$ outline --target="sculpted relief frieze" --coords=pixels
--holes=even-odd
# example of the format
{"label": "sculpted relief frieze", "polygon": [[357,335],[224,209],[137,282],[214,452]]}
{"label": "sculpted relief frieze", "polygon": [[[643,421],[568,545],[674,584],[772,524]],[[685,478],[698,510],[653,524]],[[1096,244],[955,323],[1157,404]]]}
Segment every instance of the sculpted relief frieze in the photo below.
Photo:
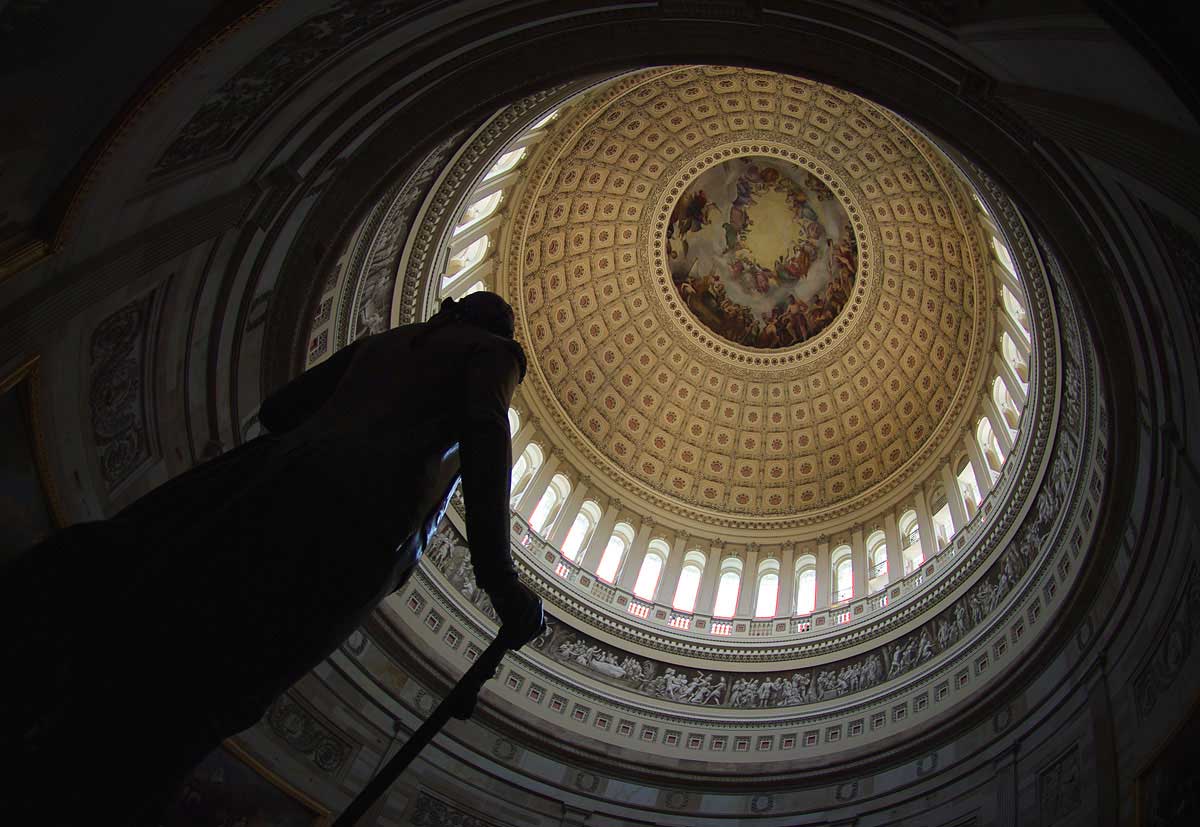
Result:
{"label": "sculpted relief frieze", "polygon": [[110,491],[124,481],[151,456],[150,436],[146,416],[145,354],[147,334],[156,293],[152,292],[123,307],[103,320],[91,334],[88,363],[90,380],[89,402],[93,438],[106,488]]}
{"label": "sculpted relief frieze", "polygon": [[310,18],[261,51],[226,82],[207,96],[157,162],[153,171],[155,175],[162,175],[218,157],[232,150],[273,107],[299,86],[300,82],[320,67],[397,17],[409,4],[401,0],[337,0],[328,10]]}

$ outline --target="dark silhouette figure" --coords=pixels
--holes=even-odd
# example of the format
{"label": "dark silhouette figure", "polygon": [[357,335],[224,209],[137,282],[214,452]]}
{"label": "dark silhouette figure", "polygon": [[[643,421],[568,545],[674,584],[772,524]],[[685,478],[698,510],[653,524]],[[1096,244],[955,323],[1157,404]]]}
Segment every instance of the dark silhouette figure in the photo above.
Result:
{"label": "dark silhouette figure", "polygon": [[476,293],[456,303],[448,299],[432,320],[361,339],[279,390],[262,404],[259,421],[270,432],[166,483],[109,520],[70,526],[12,562],[0,576],[0,608],[5,678],[0,683],[0,735],[7,765],[19,769],[0,780],[0,800],[12,823],[143,823],[191,768],[225,737],[252,726],[276,697],[336,648],[383,598],[406,581],[442,514],[461,470],[471,554],[478,585],[488,593],[503,623],[501,635],[513,649],[530,640],[542,627],[541,602],[516,579],[508,541],[511,450],[507,410],[525,370],[524,353],[513,339],[513,310],[496,294]]}

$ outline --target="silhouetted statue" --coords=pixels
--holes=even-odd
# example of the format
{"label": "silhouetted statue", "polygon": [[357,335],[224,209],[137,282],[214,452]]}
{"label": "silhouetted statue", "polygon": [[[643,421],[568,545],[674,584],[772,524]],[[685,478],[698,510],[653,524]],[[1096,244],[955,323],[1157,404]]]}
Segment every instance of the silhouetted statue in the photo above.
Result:
{"label": "silhouetted statue", "polygon": [[495,293],[475,293],[458,302],[447,300],[432,320],[361,339],[287,385],[262,403],[259,420],[269,432],[159,487],[111,519],[67,528],[9,564],[0,578],[4,678],[0,683],[0,723],[6,765],[22,768],[3,779],[6,816],[10,791],[34,801],[48,793],[40,819],[10,823],[72,824],[134,821],[223,738],[253,725],[277,696],[334,650],[385,596],[405,582],[444,511],[461,467],[468,536],[477,585],[488,593],[503,623],[502,636],[516,649],[542,628],[542,603],[517,580],[509,550],[510,439],[507,410],[526,366],[523,351],[513,339],[512,309]]}

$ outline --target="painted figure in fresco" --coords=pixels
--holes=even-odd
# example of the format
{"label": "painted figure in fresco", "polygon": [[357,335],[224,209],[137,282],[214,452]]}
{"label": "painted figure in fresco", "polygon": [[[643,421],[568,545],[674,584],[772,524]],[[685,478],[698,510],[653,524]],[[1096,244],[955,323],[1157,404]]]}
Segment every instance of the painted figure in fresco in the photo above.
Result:
{"label": "painted figure in fresco", "polygon": [[[775,163],[741,158],[708,170],[697,179],[678,201],[667,227],[667,250],[672,278],[679,295],[700,322],[725,339],[743,345],[769,349],[793,346],[821,332],[849,301],[856,273],[855,243],[851,226],[826,186],[812,175],[782,172]],[[756,261],[753,238],[757,209],[778,210],[778,206],[761,206],[777,199],[762,197],[783,194],[793,234],[785,251],[770,261]],[[814,307],[806,303],[798,313],[789,296],[802,283],[805,295],[820,296]],[[757,217],[776,232],[780,217],[768,213]],[[714,288],[718,282],[729,288],[718,293]]]}
{"label": "painted figure in fresco", "polygon": [[[501,637],[514,649],[536,636],[544,625],[540,600],[519,583],[509,551],[510,438],[507,411],[525,368],[524,354],[513,338],[513,311],[499,295],[480,292],[459,301],[447,300],[432,320],[360,339],[265,400],[258,419],[269,432],[162,485],[109,520],[79,524],[60,532],[7,565],[0,577],[0,615],[7,680],[0,683],[0,744],[14,771],[7,775],[4,814],[9,824],[88,823],[151,811],[224,738],[255,724],[275,698],[332,652],[384,597],[408,580],[461,475],[470,543],[459,573],[487,595],[502,621]],[[106,760],[100,751],[114,743],[133,761]],[[39,809],[53,799],[53,817],[41,818]]]}

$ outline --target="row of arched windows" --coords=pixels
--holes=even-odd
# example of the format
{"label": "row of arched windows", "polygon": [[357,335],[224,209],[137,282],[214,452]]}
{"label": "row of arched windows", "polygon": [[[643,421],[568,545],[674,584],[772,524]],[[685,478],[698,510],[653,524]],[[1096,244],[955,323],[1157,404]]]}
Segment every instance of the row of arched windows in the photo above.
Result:
{"label": "row of arched windows", "polygon": [[499,213],[509,188],[519,178],[519,168],[526,159],[532,146],[545,134],[545,127],[558,116],[557,110],[543,117],[514,140],[507,151],[500,155],[476,185],[452,232],[439,296],[458,298],[489,288],[492,274],[491,255],[496,245],[499,223]]}
{"label": "row of arched windows", "polygon": [[[579,566],[599,527],[603,510],[598,502],[586,498],[572,515],[564,511],[573,487],[565,474],[553,474],[529,513],[528,526],[542,537],[561,536],[560,552],[568,560]],[[898,576],[906,576],[924,564],[925,556],[917,512],[910,507],[899,515],[897,524],[903,575],[897,575],[890,570],[886,533],[877,528],[865,537],[867,593],[878,592]],[[634,527],[623,521],[614,524],[593,558],[595,575],[606,583],[615,583],[632,548],[635,535]],[[645,601],[665,600],[658,592],[671,551],[667,541],[656,537],[649,542],[632,585],[633,595]],[[670,603],[679,612],[694,612],[707,559],[704,551],[694,549],[686,551]],[[731,617],[737,612],[744,574],[741,560],[732,556],[721,562],[711,612],[716,617]],[[835,605],[863,595],[855,595],[854,560],[851,545],[842,543],[830,551],[830,605]],[[762,561],[755,581],[753,613],[757,617],[774,617],[779,604],[780,566],[776,559]],[[803,555],[795,562],[793,606],[796,614],[811,614],[817,608],[817,561],[813,555]],[[529,487],[544,462],[544,452],[535,442],[525,446],[512,469],[512,504],[514,508],[530,494]],[[948,502],[941,487],[933,489],[931,521],[938,551],[953,537],[955,528]],[[960,462],[958,479],[965,506],[972,517],[981,497],[971,464],[965,459]],[[978,432],[989,470],[997,476],[1004,454],[987,439],[989,422],[983,419]],[[520,415],[510,408],[508,421],[514,434],[520,429]],[[560,520],[572,520],[564,534],[558,530]]]}

